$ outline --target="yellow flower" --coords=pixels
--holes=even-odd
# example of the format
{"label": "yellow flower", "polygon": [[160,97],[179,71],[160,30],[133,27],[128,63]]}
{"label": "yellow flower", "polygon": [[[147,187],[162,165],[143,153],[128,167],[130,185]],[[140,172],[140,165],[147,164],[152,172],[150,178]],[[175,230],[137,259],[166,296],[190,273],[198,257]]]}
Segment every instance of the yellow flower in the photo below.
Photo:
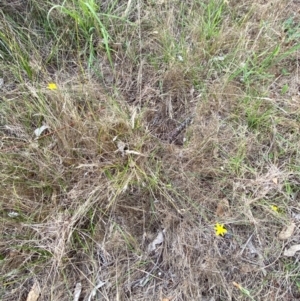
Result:
{"label": "yellow flower", "polygon": [[225,228],[224,224],[222,224],[216,223],[215,227],[214,227],[216,235],[219,236],[223,236],[227,233],[227,229]]}
{"label": "yellow flower", "polygon": [[272,205],[270,206],[273,211],[278,212],[279,212],[279,210],[278,206],[274,205]]}
{"label": "yellow flower", "polygon": [[51,90],[57,90],[57,85],[54,83],[49,83],[48,85],[48,89]]}

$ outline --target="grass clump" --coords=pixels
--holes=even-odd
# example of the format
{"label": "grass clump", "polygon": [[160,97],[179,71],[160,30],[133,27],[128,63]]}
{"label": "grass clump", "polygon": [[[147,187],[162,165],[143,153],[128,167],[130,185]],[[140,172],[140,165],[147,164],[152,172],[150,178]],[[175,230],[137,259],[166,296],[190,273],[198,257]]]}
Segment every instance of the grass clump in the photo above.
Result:
{"label": "grass clump", "polygon": [[79,300],[103,299],[108,300],[264,300],[294,300],[299,298],[299,268],[294,256],[285,256],[283,250],[298,243],[299,204],[299,97],[298,89],[299,21],[295,13],[297,5],[286,1],[248,1],[241,3],[215,0],[197,1],[105,1],[85,0],[41,2],[33,0],[26,2],[13,1],[1,4],[0,39],[0,129],[1,141],[0,206],[2,238],[0,244],[1,285],[0,292],[1,300],[24,300],[36,289],[40,300],[69,300],[75,296],[75,288],[81,288]]}

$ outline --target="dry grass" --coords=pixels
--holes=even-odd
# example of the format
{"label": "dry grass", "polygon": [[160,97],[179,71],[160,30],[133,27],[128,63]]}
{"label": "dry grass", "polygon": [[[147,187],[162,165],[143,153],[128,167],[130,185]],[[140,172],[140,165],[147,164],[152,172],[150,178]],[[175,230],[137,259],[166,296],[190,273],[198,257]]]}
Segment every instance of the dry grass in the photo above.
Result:
{"label": "dry grass", "polygon": [[[286,300],[300,299],[299,256],[284,257],[283,249],[299,243],[299,108],[299,50],[300,23],[296,1],[223,1],[219,0],[167,1],[108,1],[76,0],[52,3],[17,0],[1,4],[0,39],[1,92],[0,111],[1,159],[0,190],[1,237],[0,246],[1,285],[0,300],[27,300],[34,282],[40,286],[39,300],[74,300],[75,284],[81,283],[82,289],[79,300]],[[283,242],[277,234],[292,221],[296,223],[296,230]],[[224,237],[215,236],[214,228],[216,223],[224,224],[229,233]],[[48,127],[38,138],[33,132],[44,125]],[[52,82],[58,86],[52,91],[46,87]]]}

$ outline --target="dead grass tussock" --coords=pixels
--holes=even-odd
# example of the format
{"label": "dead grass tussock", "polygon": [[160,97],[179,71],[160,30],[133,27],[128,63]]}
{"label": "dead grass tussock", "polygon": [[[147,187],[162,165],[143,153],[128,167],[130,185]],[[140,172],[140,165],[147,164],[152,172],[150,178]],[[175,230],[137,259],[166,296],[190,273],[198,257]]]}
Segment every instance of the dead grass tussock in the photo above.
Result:
{"label": "dead grass tussock", "polygon": [[[96,287],[96,297],[105,300],[237,300],[293,300],[298,297],[298,268],[293,257],[283,257],[283,248],[298,242],[298,227],[284,243],[277,236],[286,224],[299,223],[298,192],[299,159],[298,150],[298,69],[296,32],[298,23],[283,23],[294,16],[294,5],[283,1],[233,3],[229,1],[206,1],[143,3],[121,2],[114,6],[107,1],[101,5],[104,28],[112,38],[109,42],[114,66],[109,63],[109,56],[97,31],[92,32],[61,25],[69,17],[54,9],[47,17],[50,7],[33,2],[24,7],[16,2],[4,6],[0,52],[4,83],[1,88],[3,99],[0,112],[1,156],[2,169],[0,175],[2,200],[0,204],[2,239],[0,243],[1,264],[3,288],[0,292],[2,300],[25,300],[36,280],[41,288],[40,300],[70,300],[77,282],[82,284],[81,298],[87,301]],[[214,235],[215,223],[224,224],[228,234],[223,237]],[[169,139],[188,118],[192,119],[174,139]],[[38,138],[33,132],[43,125],[48,127]],[[51,91],[46,87],[52,81],[58,88]],[[123,21],[125,8],[130,22]],[[20,15],[20,5],[25,12],[26,18]],[[26,35],[20,27],[29,28]],[[74,1],[72,9],[79,9]],[[45,34],[36,28],[45,28]]]}

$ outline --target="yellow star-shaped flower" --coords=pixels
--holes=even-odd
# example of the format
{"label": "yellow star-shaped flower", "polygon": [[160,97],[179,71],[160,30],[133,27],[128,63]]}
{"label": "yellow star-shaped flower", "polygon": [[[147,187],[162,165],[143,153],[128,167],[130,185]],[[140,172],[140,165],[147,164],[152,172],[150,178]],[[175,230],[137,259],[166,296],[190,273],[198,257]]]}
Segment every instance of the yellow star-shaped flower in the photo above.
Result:
{"label": "yellow star-shaped flower", "polygon": [[224,224],[222,224],[216,223],[215,227],[214,227],[216,235],[219,236],[223,236],[227,233],[227,229],[225,228]]}
{"label": "yellow star-shaped flower", "polygon": [[270,206],[273,211],[278,212],[279,212],[279,210],[278,206],[274,205],[272,205]]}
{"label": "yellow star-shaped flower", "polygon": [[47,87],[48,87],[49,90],[57,90],[57,85],[54,83],[49,83]]}

